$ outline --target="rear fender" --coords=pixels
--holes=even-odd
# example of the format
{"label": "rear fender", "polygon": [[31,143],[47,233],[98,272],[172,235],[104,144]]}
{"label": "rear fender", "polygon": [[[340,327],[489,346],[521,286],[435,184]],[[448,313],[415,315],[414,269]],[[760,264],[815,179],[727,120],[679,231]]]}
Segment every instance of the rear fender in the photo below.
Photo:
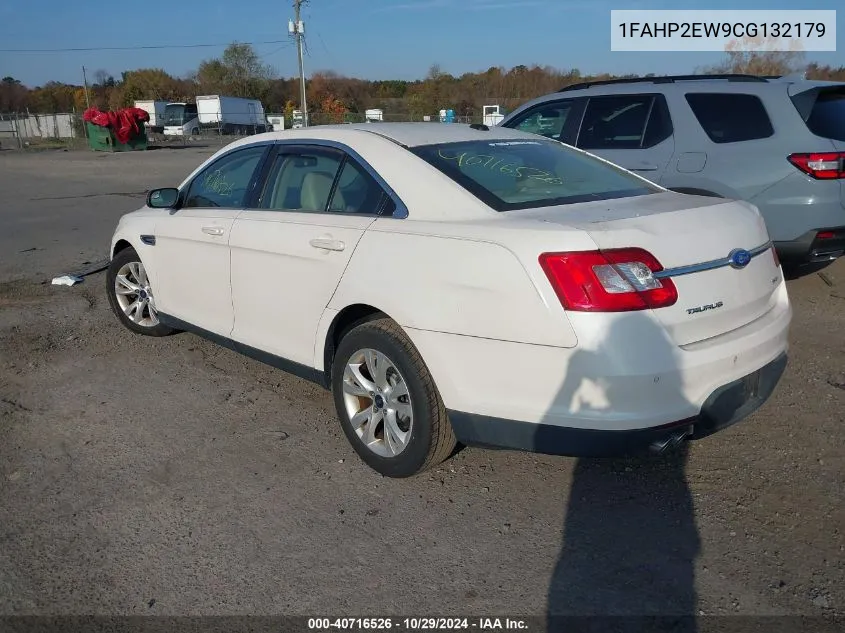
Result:
{"label": "rear fender", "polygon": [[[518,256],[500,244],[483,240],[374,230],[370,229],[363,236],[328,307],[330,311],[339,312],[348,305],[363,304],[373,306],[389,315],[403,327],[521,343],[562,347],[575,347],[577,340],[566,316],[550,288],[548,293],[542,293]],[[318,366],[323,364],[323,349],[315,349]]]}

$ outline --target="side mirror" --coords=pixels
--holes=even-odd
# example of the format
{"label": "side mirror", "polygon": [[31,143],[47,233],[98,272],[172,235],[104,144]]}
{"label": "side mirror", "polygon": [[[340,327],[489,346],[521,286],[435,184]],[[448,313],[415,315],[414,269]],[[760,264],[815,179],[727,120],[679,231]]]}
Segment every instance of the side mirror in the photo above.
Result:
{"label": "side mirror", "polygon": [[146,203],[148,207],[162,209],[173,209],[177,203],[179,196],[179,190],[175,188],[163,188],[161,189],[155,189],[149,192]]}

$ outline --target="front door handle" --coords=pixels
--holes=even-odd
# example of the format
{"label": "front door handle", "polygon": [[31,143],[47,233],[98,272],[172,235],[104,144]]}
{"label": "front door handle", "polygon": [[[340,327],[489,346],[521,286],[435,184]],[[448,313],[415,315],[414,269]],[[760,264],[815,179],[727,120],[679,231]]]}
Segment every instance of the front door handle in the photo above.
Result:
{"label": "front door handle", "polygon": [[346,248],[344,242],[327,237],[315,238],[310,241],[310,245],[315,248],[333,251],[342,251]]}
{"label": "front door handle", "polygon": [[202,228],[203,233],[214,236],[221,236],[224,234],[224,230],[222,227],[212,226],[206,226]]}

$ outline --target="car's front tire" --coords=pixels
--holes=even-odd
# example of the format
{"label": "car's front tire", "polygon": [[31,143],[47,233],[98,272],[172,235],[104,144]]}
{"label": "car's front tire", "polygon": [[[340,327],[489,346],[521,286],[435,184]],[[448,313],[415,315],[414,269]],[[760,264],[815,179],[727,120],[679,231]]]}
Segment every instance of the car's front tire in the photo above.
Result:
{"label": "car's front tire", "polygon": [[107,270],[106,281],[106,288],[108,299],[113,311],[124,326],[135,333],[157,337],[173,334],[175,330],[164,325],[160,322],[151,285],[142,261],[135,250],[131,247],[120,251],[113,257]]}
{"label": "car's front tire", "polygon": [[456,440],[444,406],[433,380],[419,352],[397,324],[387,317],[364,323],[350,330],[339,343],[332,368],[332,389],[337,412],[346,436],[362,460],[382,475],[399,478],[412,476],[438,464],[447,458],[455,448]]}

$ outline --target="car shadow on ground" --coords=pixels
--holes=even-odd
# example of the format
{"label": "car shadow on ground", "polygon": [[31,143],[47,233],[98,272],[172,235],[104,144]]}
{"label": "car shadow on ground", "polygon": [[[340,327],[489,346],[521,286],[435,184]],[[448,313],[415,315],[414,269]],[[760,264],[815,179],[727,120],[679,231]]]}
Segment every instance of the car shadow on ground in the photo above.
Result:
{"label": "car shadow on ground", "polygon": [[[686,478],[687,442],[659,455],[643,455],[621,458],[581,458],[576,462],[564,520],[562,545],[548,591],[546,616],[549,631],[583,630],[600,631],[695,632],[697,607],[694,566],[701,546],[692,497]],[[642,345],[633,341],[655,341],[657,346],[650,349],[651,366],[677,367],[680,349],[668,338],[662,328],[644,314],[633,314],[631,319],[619,319],[596,349],[578,349],[570,360],[565,380],[556,400],[558,416],[562,410],[583,415],[600,409],[604,414],[623,411],[633,398],[644,397],[676,408],[687,406],[681,379],[671,370],[647,377],[647,395],[612,375],[616,369],[643,366]],[[541,426],[533,439],[538,450],[551,439]]]}

